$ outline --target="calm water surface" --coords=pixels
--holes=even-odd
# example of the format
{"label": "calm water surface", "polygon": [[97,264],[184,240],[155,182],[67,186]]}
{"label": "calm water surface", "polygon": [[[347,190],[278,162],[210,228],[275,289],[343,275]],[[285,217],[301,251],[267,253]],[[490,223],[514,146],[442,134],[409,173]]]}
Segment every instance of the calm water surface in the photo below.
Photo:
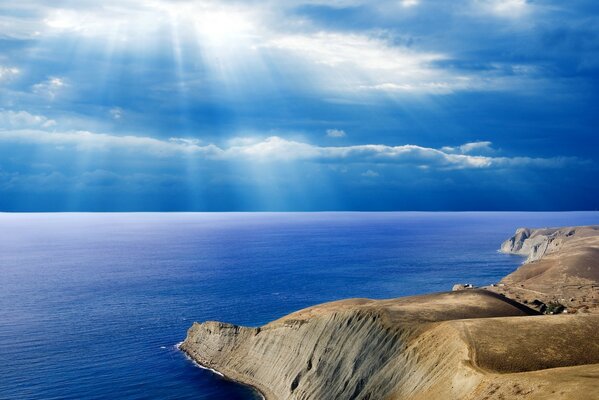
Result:
{"label": "calm water surface", "polygon": [[497,253],[498,246],[520,226],[540,227],[599,223],[599,213],[297,213],[199,214],[0,214],[0,399],[256,399],[253,391],[196,367],[174,348],[193,321],[218,320],[247,325],[259,325],[306,306],[347,297],[388,298],[450,289],[454,282],[485,284],[496,282],[523,261],[518,257]]}

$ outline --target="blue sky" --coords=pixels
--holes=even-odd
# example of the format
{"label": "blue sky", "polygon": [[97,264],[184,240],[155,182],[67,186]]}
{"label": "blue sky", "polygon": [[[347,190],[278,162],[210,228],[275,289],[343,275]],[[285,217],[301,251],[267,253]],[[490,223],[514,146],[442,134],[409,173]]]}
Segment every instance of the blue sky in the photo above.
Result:
{"label": "blue sky", "polygon": [[599,2],[589,1],[463,0],[450,1],[422,0],[367,1],[353,0],[224,1],[150,0],[90,1],[61,0],[0,2],[0,211],[244,210],[597,210],[599,195]]}

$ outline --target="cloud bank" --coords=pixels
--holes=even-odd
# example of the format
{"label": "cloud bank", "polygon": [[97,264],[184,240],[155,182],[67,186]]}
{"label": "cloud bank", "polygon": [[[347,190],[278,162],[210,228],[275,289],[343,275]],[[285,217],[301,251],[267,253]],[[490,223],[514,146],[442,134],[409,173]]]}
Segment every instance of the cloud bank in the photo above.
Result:
{"label": "cloud bank", "polygon": [[[270,136],[262,139],[236,138],[230,140],[228,146],[219,146],[213,143],[203,144],[196,139],[174,137],[164,140],[150,137],[129,135],[121,136],[86,131],[54,132],[36,129],[20,129],[18,130],[0,130],[0,143],[13,143],[48,146],[61,149],[68,147],[78,152],[121,151],[141,155],[163,157],[193,157],[205,161],[245,162],[252,163],[309,162],[355,164],[389,164],[438,169],[477,169],[510,168],[528,166],[547,168],[561,167],[565,164],[579,162],[574,158],[561,157],[543,158],[494,156],[484,155],[494,151],[488,141],[466,143],[460,146],[452,147],[446,146],[439,149],[410,144],[398,145],[374,144],[366,144],[343,146],[323,146],[276,136]],[[11,118],[18,122],[22,120],[33,125],[51,126],[54,122],[26,113],[5,114],[4,118]]]}

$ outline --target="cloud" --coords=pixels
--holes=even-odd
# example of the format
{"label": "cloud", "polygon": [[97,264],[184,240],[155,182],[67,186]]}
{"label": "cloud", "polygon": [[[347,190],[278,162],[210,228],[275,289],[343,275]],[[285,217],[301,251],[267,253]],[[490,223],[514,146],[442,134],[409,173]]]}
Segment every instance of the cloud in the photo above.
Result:
{"label": "cloud", "polygon": [[442,147],[442,151],[453,154],[457,153],[462,154],[489,154],[495,151],[492,147],[492,142],[488,141],[479,141],[475,142],[470,142],[456,147],[446,146]]}
{"label": "cloud", "polygon": [[243,159],[261,161],[291,161],[311,159],[316,159],[321,157],[321,148],[307,143],[287,140],[276,136],[272,136],[254,143],[232,146],[223,151],[223,157],[233,159]]}
{"label": "cloud", "polygon": [[458,147],[463,154],[469,154],[477,152],[491,152],[493,151],[492,147],[492,143],[489,141],[481,141],[475,142],[466,143]]}
{"label": "cloud", "polygon": [[267,55],[272,58],[274,63],[288,62],[294,59],[293,69],[305,69],[305,75],[317,90],[334,92],[349,96],[378,95],[382,93],[393,96],[416,95],[445,95],[465,91],[506,91],[517,87],[521,89],[526,83],[532,88],[532,77],[539,77],[533,68],[519,68],[516,74],[513,69],[503,70],[496,68],[488,70],[478,69],[456,68],[456,56],[445,47],[441,50],[415,45],[412,39],[402,40],[400,35],[390,30],[382,29],[358,32],[326,31],[271,35],[257,48],[270,50]]}
{"label": "cloud", "polygon": [[169,137],[169,142],[183,145],[188,146],[198,146],[201,142],[201,140],[193,138],[185,138],[171,137],[170,139]]}
{"label": "cloud", "polygon": [[120,107],[115,107],[111,109],[110,108],[109,113],[114,120],[118,120],[117,121],[122,119],[124,112]]}
{"label": "cloud", "polygon": [[264,139],[260,142],[246,146],[223,149],[223,155],[249,159],[256,161],[294,161],[311,160],[323,162],[364,163],[379,163],[402,164],[419,166],[424,165],[440,168],[484,168],[492,166],[492,159],[486,157],[457,154],[447,154],[441,150],[413,145],[390,146],[379,144],[371,144],[348,146],[318,146],[302,142],[287,140],[276,136]]}
{"label": "cloud", "polygon": [[[186,74],[183,80],[170,84],[184,87],[187,81],[222,79],[231,90],[247,88],[248,82],[273,80],[270,69],[284,71],[294,78],[276,84],[295,86],[293,82],[301,81],[299,89],[345,96],[401,96],[413,94],[445,95],[461,91],[522,89],[522,83],[540,84],[526,73],[514,78],[505,71],[477,71],[452,67],[446,64],[470,53],[468,48],[448,46],[457,37],[464,37],[459,29],[447,30],[448,38],[439,44],[441,33],[434,29],[428,35],[422,32],[419,12],[406,12],[405,8],[422,8],[422,14],[431,13],[433,23],[439,18],[428,3],[417,0],[406,0],[374,2],[349,0],[330,2],[312,0],[283,2],[217,1],[107,0],[100,7],[92,2],[64,1],[58,6],[36,1],[19,2],[20,12],[10,17],[19,21],[0,25],[8,30],[7,36],[23,35],[23,31],[35,32],[38,36],[51,39],[89,41],[76,48],[109,48],[112,59],[118,61],[119,54],[142,54],[137,60],[144,60],[143,55],[155,50],[149,43],[162,43],[164,32],[171,32],[172,45],[182,68],[200,53],[206,65],[205,76]],[[380,24],[364,23],[365,17],[357,18],[352,29],[340,29],[334,24],[320,24],[315,19],[298,14],[298,8],[316,6],[322,9],[344,10],[365,7],[380,17]],[[455,10],[474,10],[475,14],[509,15],[531,8],[525,0],[465,0],[459,5],[438,11],[451,13],[451,17],[465,17]],[[58,92],[51,82],[40,82],[33,90],[54,98]],[[80,90],[75,76],[69,76],[72,85]]]}
{"label": "cloud", "polygon": [[20,69],[13,67],[0,66],[0,81],[6,81],[11,79],[20,74]]}
{"label": "cloud", "polygon": [[117,150],[131,152],[141,152],[153,155],[164,156],[169,156],[181,154],[218,154],[221,150],[212,145],[202,146],[178,141],[172,142],[144,136],[121,136],[85,131],[51,132],[40,130],[24,129],[22,130],[10,130],[0,131],[0,142],[9,142],[60,147],[68,146],[80,151],[98,151],[103,150],[108,151]]}
{"label": "cloud", "polygon": [[365,34],[334,32],[319,32],[311,34],[280,35],[269,40],[262,47],[286,53],[286,58],[295,57],[312,67],[311,74],[320,79],[319,85],[333,90],[348,91],[372,90],[377,91],[429,92],[448,91],[466,88],[464,76],[457,76],[453,72],[434,66],[437,62],[447,59],[447,55],[439,52],[421,51],[394,43],[383,36],[374,36]]}
{"label": "cloud", "polygon": [[200,2],[191,0],[107,0],[99,4],[88,1],[62,1],[58,4],[32,0],[24,0],[12,6],[10,15],[2,15],[2,8],[0,4],[0,36],[23,40],[44,38],[49,39],[64,37],[73,37],[86,40],[114,40],[118,42],[127,43],[149,40],[149,36],[164,34],[163,28],[180,21],[199,33],[213,33],[208,39],[217,41],[224,36],[234,37],[238,34],[246,34],[246,28],[254,29],[254,22],[258,21],[256,9],[262,13],[268,13],[269,5],[250,2],[246,4],[242,2],[206,0]]}
{"label": "cloud", "polygon": [[32,86],[32,91],[37,94],[49,97],[50,99],[54,99],[62,89],[64,89],[67,85],[64,78],[58,77],[51,77],[44,81],[36,84]]}
{"label": "cloud", "polygon": [[44,116],[31,114],[25,111],[0,110],[0,130],[10,128],[18,129],[27,128],[49,128],[56,125],[57,122]]}
{"label": "cloud", "polygon": [[417,6],[420,2],[420,0],[401,0],[400,2],[402,6],[407,8]]}
{"label": "cloud", "polygon": [[335,138],[341,138],[346,136],[346,132],[344,130],[336,129],[328,129],[326,132],[328,137]]}
{"label": "cloud", "polygon": [[361,176],[369,178],[374,178],[379,176],[380,175],[379,173],[369,169],[361,174]]}
{"label": "cloud", "polygon": [[424,92],[438,94],[447,94],[452,93],[456,90],[466,89],[475,86],[470,84],[470,79],[464,78],[451,83],[445,82],[430,82],[396,83],[388,82],[379,84],[369,85],[363,85],[359,86],[359,89],[370,91],[377,91],[391,93],[397,93]]}
{"label": "cloud", "polygon": [[475,0],[475,4],[484,12],[492,14],[499,17],[508,18],[516,18],[521,17],[530,12],[532,5],[528,0]]}
{"label": "cloud", "polygon": [[323,146],[272,136],[264,139],[231,141],[229,147],[220,147],[214,144],[201,145],[199,141],[191,138],[171,138],[167,140],[141,136],[121,136],[83,131],[61,132],[52,132],[30,129],[0,131],[0,143],[16,143],[51,146],[61,149],[72,148],[78,151],[119,151],[165,157],[174,157],[178,156],[195,157],[205,161],[243,162],[250,163],[301,162],[356,164],[390,164],[446,170],[508,168],[528,166],[547,168],[560,167],[570,163],[578,163],[578,159],[565,157],[545,158],[515,157],[496,157],[480,155],[481,149],[490,149],[490,142],[467,143],[457,147],[445,147],[438,149],[410,144],[395,146],[380,144],[369,144],[346,146]]}

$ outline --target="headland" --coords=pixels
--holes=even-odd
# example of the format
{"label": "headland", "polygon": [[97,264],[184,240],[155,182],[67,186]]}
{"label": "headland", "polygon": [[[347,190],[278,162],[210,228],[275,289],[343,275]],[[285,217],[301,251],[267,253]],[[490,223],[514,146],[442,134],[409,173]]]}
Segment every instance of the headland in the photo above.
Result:
{"label": "headland", "polygon": [[245,327],[219,322],[194,323],[180,348],[196,362],[259,390],[267,400],[292,399],[390,399],[570,399],[599,398],[599,227],[572,227],[549,229],[520,229],[500,247],[502,251],[528,257],[524,264],[498,283],[482,288],[460,285],[455,291],[385,300],[351,299],[322,304],[298,311],[259,328]]}

